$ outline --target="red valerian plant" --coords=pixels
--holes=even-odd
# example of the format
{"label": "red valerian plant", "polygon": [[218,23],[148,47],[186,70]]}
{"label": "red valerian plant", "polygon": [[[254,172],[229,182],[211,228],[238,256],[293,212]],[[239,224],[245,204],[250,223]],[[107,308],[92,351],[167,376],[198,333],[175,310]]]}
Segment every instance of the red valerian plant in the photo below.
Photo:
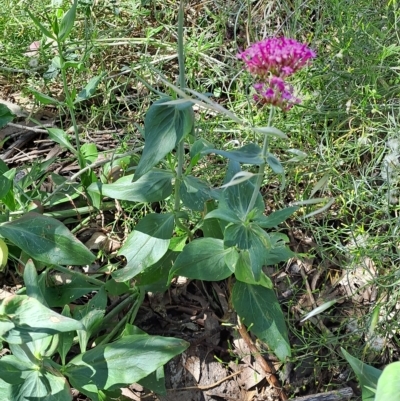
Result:
{"label": "red valerian plant", "polygon": [[256,43],[237,55],[237,57],[245,62],[247,70],[260,81],[253,85],[257,93],[254,98],[257,101],[279,107],[285,111],[289,110],[294,104],[300,103],[300,99],[296,98],[293,94],[293,87],[285,81],[285,78],[290,76],[305,66],[306,66],[309,60],[316,57],[316,53],[305,45],[300,43],[295,40],[283,37],[281,38],[269,38]]}

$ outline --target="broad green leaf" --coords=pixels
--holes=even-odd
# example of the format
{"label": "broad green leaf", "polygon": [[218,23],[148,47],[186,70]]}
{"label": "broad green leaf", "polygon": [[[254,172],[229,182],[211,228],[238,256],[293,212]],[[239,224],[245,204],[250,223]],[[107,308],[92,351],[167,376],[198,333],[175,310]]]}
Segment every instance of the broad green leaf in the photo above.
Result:
{"label": "broad green leaf", "polygon": [[274,291],[259,285],[253,285],[244,283],[237,281],[234,285],[232,293],[232,302],[234,307],[244,324],[262,341],[266,343],[272,352],[283,362],[291,355],[291,351],[286,328],[285,319]]}
{"label": "broad green leaf", "polygon": [[126,257],[127,262],[124,268],[113,273],[113,278],[117,281],[125,281],[134,277],[161,259],[163,255],[167,252],[173,231],[174,223],[174,216],[172,213],[158,214],[153,213],[146,216],[142,219],[128,237],[118,254]]}
{"label": "broad green leaf", "polygon": [[246,145],[239,149],[231,151],[225,151],[223,150],[206,148],[201,151],[202,154],[214,153],[225,157],[236,162],[254,165],[259,165],[263,163],[262,151],[260,147],[252,143]]}
{"label": "broad green leaf", "polygon": [[175,106],[164,105],[163,103],[173,100],[169,97],[165,97],[155,102],[149,109],[145,118],[145,144],[142,156],[137,167],[134,179],[138,179],[154,167],[158,163],[187,135],[191,132],[194,121],[193,109],[190,107],[180,110]]}
{"label": "broad green leaf", "polygon": [[232,211],[227,208],[220,207],[217,209],[213,210],[206,215],[205,218],[205,222],[209,219],[218,219],[231,223],[240,223],[241,221],[237,215]]}
{"label": "broad green leaf", "polygon": [[278,159],[273,155],[271,154],[269,154],[266,159],[266,161],[267,163],[276,174],[284,174],[284,169],[282,165]]}
{"label": "broad green leaf", "polygon": [[77,103],[88,99],[93,96],[96,90],[98,85],[102,79],[104,75],[100,75],[92,78],[90,80],[85,87],[85,88],[80,91],[77,96],[74,102],[75,103]]}
{"label": "broad green leaf", "polygon": [[8,322],[13,324],[13,328],[1,336],[10,343],[17,344],[21,344],[49,336],[61,332],[76,330],[81,330],[84,328],[82,324],[76,320],[70,319],[57,313],[46,307],[35,299],[24,295],[14,295],[4,299],[0,305],[0,316],[4,319],[8,319]]}
{"label": "broad green leaf", "polygon": [[386,366],[378,380],[376,392],[375,399],[374,401],[400,401],[400,362],[398,361],[390,364]]}
{"label": "broad green leaf", "polygon": [[52,285],[50,281],[51,281],[51,277],[47,278],[46,290],[45,290],[44,294],[47,304],[51,307],[62,307],[89,293],[93,291],[97,291],[99,287],[93,284],[86,280],[86,276],[82,274],[83,275],[76,275],[66,276],[66,284],[57,284]]}
{"label": "broad green leaf", "polygon": [[[58,346],[57,350],[61,358],[61,362],[62,366],[64,366],[66,361],[66,358],[73,344],[75,334],[73,331],[65,332],[58,334],[59,338]],[[69,318],[72,318],[69,305],[65,305],[61,313],[64,317],[65,316]]]}
{"label": "broad green leaf", "polygon": [[268,234],[256,224],[252,223],[248,224],[240,223],[238,224],[231,224],[226,227],[224,234],[224,245],[227,247],[235,247],[241,250],[248,250],[248,254],[254,280],[257,282],[260,280],[262,268],[265,263],[265,257],[267,253],[271,248],[271,242]]}
{"label": "broad green leaf", "polygon": [[287,208],[276,211],[272,213],[268,216],[259,216],[255,219],[254,220],[260,227],[265,228],[272,228],[277,226],[283,222],[288,218],[295,212],[297,211],[299,207],[297,206],[293,206]]}
{"label": "broad green leaf", "polygon": [[94,384],[97,388],[107,390],[121,387],[125,385],[137,382],[162,366],[172,358],[185,350],[189,344],[182,340],[173,338],[154,336],[145,335],[128,335],[112,343],[98,346],[74,358],[68,363],[64,372],[68,377],[72,386],[81,391]]}
{"label": "broad green leaf", "polygon": [[96,160],[98,156],[98,152],[95,144],[93,143],[86,143],[81,146],[80,150],[83,157],[87,164],[91,164],[92,163]]}
{"label": "broad green leaf", "polygon": [[178,252],[175,252],[169,249],[166,253],[159,261],[152,265],[135,277],[135,284],[140,287],[147,292],[164,292],[168,288],[169,282],[169,274],[171,270],[173,264],[178,256]]}
{"label": "broad green leaf", "polygon": [[105,310],[107,305],[107,296],[104,287],[101,287],[95,296],[85,305],[82,307],[74,309],[73,317],[81,322],[85,328],[84,330],[78,330],[78,338],[81,352],[85,352],[90,337],[100,326],[105,314]]}
{"label": "broad green leaf", "polygon": [[151,171],[140,178],[136,181],[132,183],[133,175],[123,177],[112,184],[103,184],[99,182],[93,184],[88,187],[88,192],[99,193],[103,196],[107,196],[115,199],[139,202],[153,202],[163,200],[170,196],[173,189],[172,185],[173,173],[167,171],[155,170],[156,171]]}
{"label": "broad green leaf", "polygon": [[7,124],[13,120],[15,116],[8,107],[3,104],[0,103],[0,129],[7,125]]}
{"label": "broad green leaf", "polygon": [[2,396],[2,401],[15,401],[11,398],[12,396],[12,385],[6,382],[0,378],[0,393]]}
{"label": "broad green leaf", "polygon": [[48,133],[50,138],[57,143],[66,148],[74,154],[76,154],[76,150],[75,149],[70,142],[67,134],[64,130],[57,128],[47,128]]}
{"label": "broad green leaf", "polygon": [[147,389],[157,394],[164,395],[166,395],[165,378],[164,371],[164,367],[160,367],[155,371],[153,372],[149,375],[140,380],[138,383]]}
{"label": "broad green leaf", "polygon": [[[378,380],[382,373],[382,371],[362,362],[362,361],[354,357],[341,347],[341,350],[348,363],[350,364],[359,381],[362,392],[362,401],[375,401],[375,390],[377,387]],[[387,401],[391,400],[389,397]]]}
{"label": "broad green leaf", "polygon": [[255,278],[252,270],[252,266],[250,254],[250,250],[243,250],[238,253],[238,257],[235,266],[235,276],[237,280],[249,284],[260,285],[270,289],[272,289],[273,285],[269,277],[267,276],[261,271],[260,277],[258,281]]}
{"label": "broad green leaf", "polygon": [[47,306],[46,302],[41,289],[38,283],[38,277],[37,273],[36,268],[32,260],[28,260],[25,266],[23,276],[26,289],[26,294],[30,297],[34,298],[42,304]]}
{"label": "broad green leaf", "polygon": [[24,381],[31,371],[37,367],[36,365],[29,361],[22,360],[18,359],[15,355],[4,355],[0,360],[0,378],[9,384],[19,384],[24,382]]}
{"label": "broad green leaf", "polygon": [[180,196],[182,201],[184,205],[192,210],[199,211],[203,211],[205,202],[211,199],[215,199],[214,190],[208,186],[205,182],[195,177],[189,175],[184,177],[182,183],[180,187]]}
{"label": "broad green leaf", "polygon": [[9,222],[0,225],[0,235],[8,239],[33,258],[41,262],[50,264],[75,265],[84,265],[93,262],[95,257],[62,223],[55,219],[32,212],[30,212],[16,220]]}
{"label": "broad green leaf", "polygon": [[269,233],[269,238],[271,242],[271,249],[266,250],[265,257],[265,266],[274,265],[280,262],[286,261],[295,256],[295,255],[286,244],[290,241],[287,236],[283,234],[276,232]]}
{"label": "broad green leaf", "polygon": [[225,263],[225,256],[233,251],[225,248],[222,240],[214,238],[200,238],[188,243],[178,257],[171,272],[171,275],[179,275],[194,279],[209,281],[218,281],[227,278],[233,273]]}
{"label": "broad green leaf", "polygon": [[209,214],[214,210],[216,210],[216,201],[209,201],[205,203],[205,211],[206,215],[204,218],[203,223],[201,227],[204,237],[211,237],[221,239],[223,239],[223,228],[225,228],[225,224],[220,222],[218,218],[212,218]]}
{"label": "broad green leaf", "polygon": [[[224,213],[234,214],[238,220],[245,221],[248,217],[247,210],[251,200],[254,188],[254,186],[250,179],[237,185],[231,186],[223,190],[220,196],[220,200],[219,209],[223,209]],[[224,183],[229,182],[237,173],[241,171],[240,166],[237,162],[230,161]],[[253,214],[257,213],[253,218],[263,214],[265,206],[261,194],[258,194],[255,204]]]}
{"label": "broad green leaf", "polygon": [[30,371],[23,383],[12,386],[11,393],[11,399],[14,401],[29,401],[33,400],[48,401],[72,401],[72,395],[68,384],[65,378],[60,375],[55,375],[43,369],[39,370],[34,370]]}
{"label": "broad green leaf", "polygon": [[75,21],[77,8],[78,0],[74,0],[72,7],[69,9],[62,19],[59,27],[58,38],[59,42],[65,41],[72,29]]}
{"label": "broad green leaf", "polygon": [[28,89],[33,95],[37,101],[45,105],[50,105],[48,104],[57,105],[62,104],[58,100],[53,98],[49,96],[39,92],[32,88],[28,88]]}

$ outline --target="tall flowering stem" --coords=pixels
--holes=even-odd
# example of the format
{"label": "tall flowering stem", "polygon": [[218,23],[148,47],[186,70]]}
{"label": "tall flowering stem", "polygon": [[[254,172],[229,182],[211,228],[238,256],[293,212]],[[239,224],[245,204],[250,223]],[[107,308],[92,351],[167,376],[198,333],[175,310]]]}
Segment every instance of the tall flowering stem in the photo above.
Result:
{"label": "tall flowering stem", "polygon": [[[279,108],[284,111],[288,111],[296,104],[301,103],[300,99],[294,96],[294,90],[292,85],[286,81],[286,79],[308,64],[311,59],[316,57],[316,53],[305,45],[300,43],[293,39],[282,37],[280,38],[270,38],[256,43],[237,55],[245,64],[245,68],[254,76],[257,81],[253,86],[256,92],[254,98],[258,103],[271,105],[268,123],[268,127],[271,127],[275,108]],[[268,135],[264,135],[262,154],[263,162],[259,167],[258,176],[254,190],[247,211],[247,216],[254,207],[254,206],[263,181],[266,164],[268,149]]]}

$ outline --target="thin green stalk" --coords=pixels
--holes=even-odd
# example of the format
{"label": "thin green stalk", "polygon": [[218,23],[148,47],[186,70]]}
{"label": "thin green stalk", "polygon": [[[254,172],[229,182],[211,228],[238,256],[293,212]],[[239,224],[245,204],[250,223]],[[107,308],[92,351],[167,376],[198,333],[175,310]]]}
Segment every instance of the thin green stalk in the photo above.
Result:
{"label": "thin green stalk", "polygon": [[[184,47],[184,34],[183,30],[184,8],[184,0],[180,0],[180,3],[178,19],[178,53],[179,75],[179,85],[181,90],[184,90],[185,86],[185,70]],[[182,181],[183,172],[184,156],[184,142],[183,140],[178,144],[177,153],[178,161],[178,165],[176,171],[175,189],[174,198],[174,208],[175,212],[179,212],[180,208],[180,197],[179,192]]]}
{"label": "thin green stalk", "polygon": [[[257,197],[261,188],[264,177],[264,173],[266,165],[266,159],[268,150],[269,140],[269,136],[265,133],[263,142],[262,155],[263,163],[259,165],[257,180],[253,192],[251,199],[246,212],[246,217],[254,207]],[[274,106],[271,106],[268,121],[268,127],[272,126],[271,125],[275,110]]]}
{"label": "thin green stalk", "polygon": [[57,43],[59,53],[61,69],[61,74],[65,96],[65,101],[70,114],[71,119],[73,126],[75,135],[76,149],[78,158],[78,162],[81,169],[85,168],[85,162],[82,156],[80,149],[80,143],[79,132],[75,114],[73,102],[68,86],[66,75],[65,65],[65,61],[63,56],[62,47],[60,42]]}

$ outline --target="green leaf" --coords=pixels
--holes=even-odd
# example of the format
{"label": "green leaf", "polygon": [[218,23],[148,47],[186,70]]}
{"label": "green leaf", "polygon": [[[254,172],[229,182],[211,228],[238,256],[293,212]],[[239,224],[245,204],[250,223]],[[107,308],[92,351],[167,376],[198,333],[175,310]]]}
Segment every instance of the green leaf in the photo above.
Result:
{"label": "green leaf", "polygon": [[15,116],[8,107],[3,104],[0,103],[0,129],[7,125],[10,122],[15,118]]}
{"label": "green leaf", "polygon": [[157,394],[164,395],[166,395],[165,379],[164,372],[164,367],[160,367],[154,372],[140,380],[139,381],[138,383],[147,389]]}
{"label": "green leaf", "polygon": [[381,375],[378,380],[376,393],[375,397],[375,401],[400,401],[400,362],[398,361],[390,364],[384,369]]}
{"label": "green leaf", "polygon": [[278,301],[273,290],[257,285],[248,284],[237,281],[233,287],[232,296],[232,302],[243,323],[262,341],[266,343],[272,352],[283,362],[291,355],[290,344],[288,340],[287,330],[284,317]]}
{"label": "green leaf", "polygon": [[78,103],[82,101],[86,100],[93,96],[96,90],[98,85],[102,79],[104,75],[100,75],[92,78],[90,80],[85,87],[85,88],[80,91],[77,96],[74,102],[74,103]]}
{"label": "green leaf", "polygon": [[215,210],[216,210],[216,201],[207,201],[205,204],[205,211],[206,215],[204,218],[203,223],[201,227],[204,237],[211,237],[221,239],[223,239],[223,229],[226,226],[220,222],[218,218],[211,218],[213,217],[209,214]]}
{"label": "green leaf", "polygon": [[283,222],[299,209],[299,207],[297,206],[293,206],[287,208],[276,211],[272,213],[268,216],[261,215],[254,219],[254,220],[260,227],[265,228],[272,228],[277,226]]}
{"label": "green leaf", "polygon": [[39,370],[30,370],[23,383],[17,385],[13,385],[11,392],[12,394],[11,399],[14,401],[26,401],[30,400],[51,401],[72,401],[72,397],[69,386],[65,378],[60,375],[55,375],[43,369]]}
{"label": "green leaf", "polygon": [[255,165],[259,165],[263,163],[262,152],[260,147],[252,143],[246,145],[239,149],[231,151],[226,151],[217,149],[213,149],[207,148],[203,149],[201,153],[204,154],[214,153],[225,157],[233,161],[240,163]]}
{"label": "green leaf", "polygon": [[97,294],[85,305],[83,307],[77,308],[74,311],[73,317],[81,322],[85,328],[84,330],[78,330],[78,338],[81,352],[85,352],[90,336],[98,329],[101,324],[105,314],[105,309],[107,305],[107,296],[104,287],[101,287]]}
{"label": "green leaf", "polygon": [[[250,179],[237,185],[231,186],[225,189],[220,196],[220,200],[219,209],[223,210],[225,214],[234,215],[237,220],[241,221],[245,221],[248,216],[247,214],[247,210],[251,200],[254,187]],[[240,166],[237,162],[230,161],[227,174],[224,181],[225,184],[230,181],[234,175],[241,171]],[[263,214],[264,210],[264,202],[260,193],[259,193],[256,200],[254,208],[256,213],[255,217]]]}
{"label": "green leaf", "polygon": [[[59,339],[57,350],[61,358],[62,367],[63,365],[64,367],[66,360],[66,358],[73,344],[75,334],[72,330],[68,332],[58,333]],[[69,305],[65,305],[63,309],[61,314],[69,318],[72,318]]]}
{"label": "green leaf", "polygon": [[248,224],[241,223],[237,224],[229,224],[225,230],[224,237],[224,245],[227,247],[236,247],[241,250],[248,250],[249,259],[254,279],[257,283],[260,280],[262,268],[264,264],[266,254],[271,248],[271,244],[269,235],[257,225],[253,223]]}
{"label": "green leaf", "polygon": [[26,294],[30,297],[34,298],[42,304],[46,306],[46,302],[41,289],[38,283],[38,277],[36,269],[34,264],[32,260],[28,260],[25,266],[23,276],[26,289]]}
{"label": "green leaf", "polygon": [[273,289],[273,284],[269,277],[265,275],[262,271],[258,282],[255,278],[252,270],[252,266],[250,254],[249,250],[245,250],[238,253],[238,257],[235,266],[235,276],[237,280],[248,284],[259,285],[263,286],[266,288]]}
{"label": "green leaf", "polygon": [[173,173],[167,171],[155,170],[156,171],[151,171],[132,183],[133,175],[127,176],[124,177],[111,184],[94,183],[88,187],[88,192],[100,193],[101,195],[121,200],[140,202],[154,202],[166,199],[167,197],[171,195],[173,189],[172,185]]}
{"label": "green leaf", "polygon": [[179,191],[181,199],[184,205],[192,210],[199,211],[203,211],[205,202],[211,199],[215,199],[214,190],[208,186],[205,182],[195,177],[189,175],[184,177]]}
{"label": "green leaf", "polygon": [[267,266],[276,264],[280,262],[286,261],[295,256],[295,253],[292,252],[286,244],[289,240],[286,235],[277,232],[269,233],[269,238],[271,242],[271,249],[266,250],[264,264]]}
{"label": "green leaf", "polygon": [[169,249],[164,256],[157,262],[146,269],[135,277],[136,286],[141,287],[144,291],[149,292],[164,292],[168,288],[169,282],[169,274],[171,270],[173,264],[178,256],[178,252],[175,252]]}
{"label": "green leaf", "polygon": [[0,378],[6,382],[10,384],[19,384],[24,382],[30,371],[36,368],[36,365],[29,361],[20,360],[14,355],[4,355],[0,360]]}
{"label": "green leaf", "polygon": [[284,169],[282,165],[278,159],[273,155],[271,154],[269,154],[266,159],[266,161],[267,163],[276,174],[284,174]]}
{"label": "green leaf", "polygon": [[48,134],[49,132],[49,137],[55,142],[59,144],[63,147],[68,149],[68,150],[72,152],[75,156],[77,152],[70,142],[67,134],[64,130],[57,128],[47,128]]}
{"label": "green leaf", "polygon": [[37,101],[45,105],[58,105],[63,104],[56,99],[55,99],[49,96],[39,92],[32,88],[28,88],[28,89],[33,95]]}
{"label": "green leaf", "polygon": [[142,219],[128,237],[126,241],[118,253],[118,255],[124,255],[128,261],[124,268],[113,273],[113,278],[117,281],[125,281],[131,279],[141,272],[161,259],[163,255],[167,252],[173,231],[174,223],[174,215],[170,213],[163,214],[149,214]]}
{"label": "green leaf", "polygon": [[283,139],[287,139],[288,138],[286,134],[285,134],[280,130],[274,127],[270,126],[271,127],[253,127],[252,130],[259,133],[266,135],[272,136],[276,136]]}
{"label": "green leaf", "polygon": [[[374,401],[375,397],[375,390],[377,387],[378,380],[382,373],[382,371],[362,362],[362,361],[354,357],[341,347],[341,350],[345,358],[352,368],[357,377],[361,387],[362,393],[362,401]],[[391,400],[390,397],[387,401]]]}
{"label": "green leaf", "polygon": [[26,11],[34,23],[46,37],[56,40],[56,39],[55,35],[46,28],[41,23],[29,10],[30,9],[26,9]]}
{"label": "green leaf", "polygon": [[213,238],[200,238],[188,243],[178,257],[171,272],[171,276],[181,275],[189,278],[210,281],[217,281],[222,280],[230,276],[232,272],[226,264],[225,259],[226,255],[233,251],[224,248],[223,240]]}
{"label": "green leaf", "polygon": [[74,358],[68,363],[64,372],[68,377],[72,386],[85,393],[85,389],[91,385],[95,385],[97,388],[106,390],[121,387],[125,385],[137,382],[162,366],[172,358],[185,350],[189,344],[182,340],[167,337],[151,336],[145,335],[128,335],[112,343],[98,346]]}
{"label": "green leaf", "polygon": [[194,115],[191,107],[187,107],[182,110],[172,105],[164,105],[162,104],[173,99],[169,97],[166,97],[155,102],[149,109],[145,118],[145,144],[142,156],[137,167],[134,179],[138,179],[150,170],[168,154],[185,136],[191,132],[194,120]]}
{"label": "green leaf", "polygon": [[[7,342],[14,344],[19,344],[43,338],[61,332],[76,330],[81,330],[84,328],[80,322],[63,316],[46,307],[35,299],[24,295],[14,295],[5,299],[0,305],[0,314],[2,320],[7,319],[8,325],[12,324],[13,328],[4,333],[0,333]],[[4,328],[3,322],[1,323],[2,329]]]}
{"label": "green leaf", "polygon": [[95,144],[93,143],[86,143],[81,146],[80,150],[83,157],[87,164],[90,164],[94,162],[98,157],[98,152]]}
{"label": "green leaf", "polygon": [[97,291],[99,287],[98,285],[94,285],[87,281],[86,275],[66,275],[66,284],[59,285],[59,284],[52,285],[48,283],[51,279],[49,276],[46,281],[47,281],[46,290],[44,294],[47,304],[51,307],[62,307],[89,293],[93,291]]}
{"label": "green leaf", "polygon": [[11,398],[12,396],[12,385],[11,385],[0,378],[0,393],[2,396],[2,400],[5,401],[16,401]]}
{"label": "green leaf", "polygon": [[41,262],[50,264],[75,265],[84,265],[93,262],[95,257],[62,223],[55,219],[32,212],[30,212],[18,219],[10,222],[4,223],[0,225],[0,234],[11,241],[30,256]]}
{"label": "green leaf", "polygon": [[61,42],[65,40],[67,38],[71,31],[75,22],[78,0],[74,0],[72,7],[66,13],[61,21],[59,28],[58,36],[58,40]]}

